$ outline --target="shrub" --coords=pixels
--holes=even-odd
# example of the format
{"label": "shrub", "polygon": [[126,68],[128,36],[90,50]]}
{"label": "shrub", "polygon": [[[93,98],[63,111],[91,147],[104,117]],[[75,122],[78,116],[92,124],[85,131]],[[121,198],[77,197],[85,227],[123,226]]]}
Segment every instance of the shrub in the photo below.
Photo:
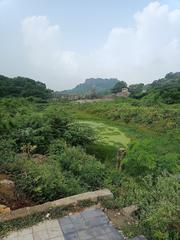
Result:
{"label": "shrub", "polygon": [[82,169],[81,173],[80,174],[80,178],[81,182],[84,182],[88,189],[91,190],[95,190],[104,186],[104,182],[106,175],[106,171],[105,166],[98,161],[91,161],[86,164],[85,165]]}
{"label": "shrub", "polygon": [[16,152],[16,146],[17,148],[15,141],[11,139],[3,138],[2,140],[1,138],[0,145],[0,159],[1,171],[2,171],[6,164],[14,161],[15,160]]}
{"label": "shrub", "polygon": [[83,146],[91,143],[94,142],[95,138],[95,134],[91,128],[85,125],[78,123],[74,123],[69,125],[67,130],[64,135],[65,140],[69,143],[74,146],[81,145]]}
{"label": "shrub", "polygon": [[67,148],[64,153],[62,153],[58,159],[63,170],[68,172],[72,174],[77,178],[79,178],[82,185],[89,189],[97,189],[102,186],[103,186],[106,173],[105,166],[101,163],[91,156],[86,154],[83,149],[74,147],[72,148]]}
{"label": "shrub", "polygon": [[67,146],[65,141],[62,139],[58,139],[56,140],[55,140],[50,144],[48,149],[48,153],[50,156],[53,155],[61,155]]}
{"label": "shrub", "polygon": [[179,221],[180,211],[179,207],[180,203],[180,183],[179,179],[173,176],[168,176],[164,175],[157,178],[156,184],[152,183],[155,181],[150,178],[145,180],[147,185],[149,189],[149,193],[147,197],[142,199],[140,207],[141,210],[139,215],[140,219],[139,225],[141,232],[143,231],[145,235],[149,236],[151,239],[158,240],[163,240],[169,239],[178,240],[180,236],[180,219]]}
{"label": "shrub", "polygon": [[62,173],[60,168],[58,164],[54,162],[47,162],[42,164],[38,164],[32,161],[33,160],[28,160],[24,159],[24,160],[17,161],[11,169],[14,174],[13,178],[16,184],[17,190],[24,193],[33,200],[41,203],[46,201],[53,200],[82,192],[83,192],[83,188],[80,186],[80,182],[78,180],[71,177],[67,177]]}
{"label": "shrub", "polygon": [[128,152],[126,157],[124,160],[124,164],[126,172],[133,176],[141,176],[146,175],[153,172],[156,167],[156,157],[151,148],[151,141],[149,140],[144,140],[146,141],[142,141],[136,142],[131,144],[128,150]]}

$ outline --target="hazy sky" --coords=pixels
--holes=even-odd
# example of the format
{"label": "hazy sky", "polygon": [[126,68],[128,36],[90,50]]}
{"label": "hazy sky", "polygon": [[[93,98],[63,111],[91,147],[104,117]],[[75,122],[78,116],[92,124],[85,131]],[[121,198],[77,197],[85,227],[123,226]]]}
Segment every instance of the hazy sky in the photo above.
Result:
{"label": "hazy sky", "polygon": [[129,83],[144,82],[146,83],[164,76],[168,72],[180,71],[180,0],[161,0],[157,1],[145,0],[0,0],[0,74],[11,76],[26,76],[46,83],[48,87],[57,90],[61,90],[72,87],[90,77],[115,77],[121,80],[125,80]]}

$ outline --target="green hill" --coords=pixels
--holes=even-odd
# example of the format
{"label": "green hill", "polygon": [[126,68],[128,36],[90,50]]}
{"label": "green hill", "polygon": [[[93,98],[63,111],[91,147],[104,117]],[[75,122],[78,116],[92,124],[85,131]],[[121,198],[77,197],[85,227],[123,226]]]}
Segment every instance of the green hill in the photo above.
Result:
{"label": "green hill", "polygon": [[176,103],[180,103],[180,72],[175,72],[177,73],[168,73],[165,77],[158,80],[153,81],[151,84],[147,84],[145,85],[142,83],[137,84],[133,84],[128,87],[130,93],[130,97],[140,99],[138,98],[143,98],[155,103],[156,101],[163,102],[169,104]]}
{"label": "green hill", "polygon": [[146,93],[148,96],[149,97],[155,100],[159,100],[165,103],[169,104],[176,103],[180,103],[180,73],[178,72],[176,73],[169,73],[163,78],[155,81],[151,84],[146,85],[145,88],[146,89]]}
{"label": "green hill", "polygon": [[99,94],[103,94],[109,92],[118,81],[117,79],[112,78],[108,79],[96,78],[89,78],[91,79],[86,79],[85,82],[78,85],[74,88],[70,90],[66,90],[61,93],[74,94],[84,94],[82,95],[91,94],[93,92],[95,92]]}
{"label": "green hill", "polygon": [[44,83],[27,78],[21,77],[10,78],[2,75],[0,75],[0,95],[1,99],[3,97],[37,97],[39,98],[46,99],[50,97],[52,91],[46,88],[46,86]]}

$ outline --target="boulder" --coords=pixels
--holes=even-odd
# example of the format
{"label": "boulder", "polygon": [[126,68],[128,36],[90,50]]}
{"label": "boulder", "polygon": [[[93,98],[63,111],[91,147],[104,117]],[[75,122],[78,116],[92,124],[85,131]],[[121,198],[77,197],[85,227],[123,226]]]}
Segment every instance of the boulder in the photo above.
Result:
{"label": "boulder", "polygon": [[13,200],[15,197],[15,186],[14,182],[8,179],[2,179],[4,180],[0,180],[0,196],[4,197],[5,198]]}
{"label": "boulder", "polygon": [[134,214],[132,213],[134,213],[138,210],[138,206],[136,205],[130,205],[130,206],[123,208],[122,211],[123,215],[130,217]]}
{"label": "boulder", "polygon": [[0,214],[10,213],[9,212],[11,211],[10,208],[5,205],[0,204]]}
{"label": "boulder", "polygon": [[142,236],[137,236],[129,240],[147,240],[144,236],[140,235]]}
{"label": "boulder", "polygon": [[15,186],[14,182],[8,179],[2,179],[4,180],[0,180],[0,185],[2,185],[8,187],[12,187],[10,188],[14,187],[15,187]]}

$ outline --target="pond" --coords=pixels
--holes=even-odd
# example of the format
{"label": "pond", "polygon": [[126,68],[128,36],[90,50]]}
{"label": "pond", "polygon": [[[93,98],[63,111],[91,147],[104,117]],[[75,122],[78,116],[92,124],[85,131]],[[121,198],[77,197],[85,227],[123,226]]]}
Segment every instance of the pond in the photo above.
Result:
{"label": "pond", "polygon": [[97,135],[98,141],[103,144],[117,147],[117,148],[121,146],[127,147],[130,142],[130,138],[126,136],[124,132],[121,131],[118,127],[112,126],[109,125],[101,122],[89,121],[89,120],[87,121],[80,121],[80,123],[86,124],[94,129],[94,130]]}

